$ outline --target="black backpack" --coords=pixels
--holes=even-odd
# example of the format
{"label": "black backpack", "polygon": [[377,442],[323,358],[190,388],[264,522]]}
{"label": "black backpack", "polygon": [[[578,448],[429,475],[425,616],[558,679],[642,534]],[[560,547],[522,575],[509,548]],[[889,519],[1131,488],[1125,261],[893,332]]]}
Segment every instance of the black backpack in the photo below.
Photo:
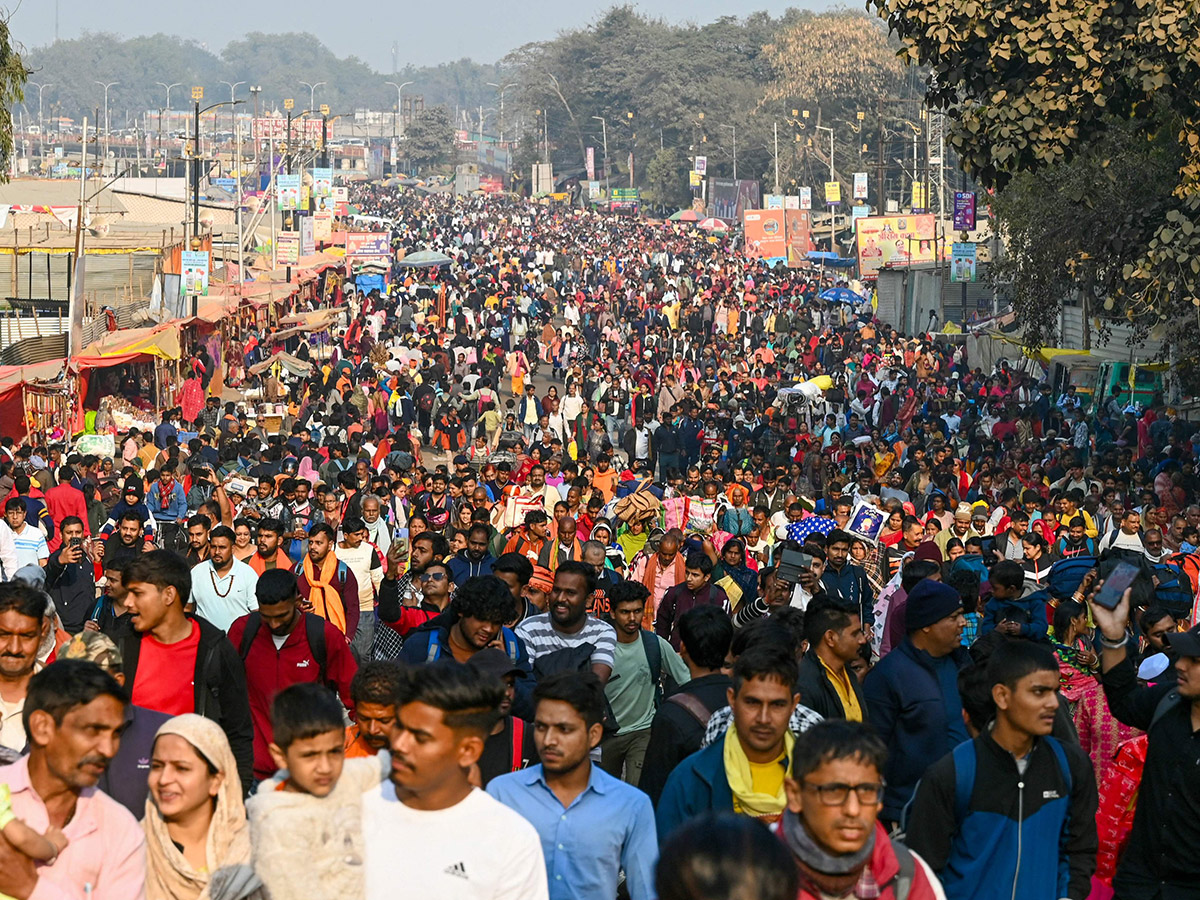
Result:
{"label": "black backpack", "polygon": [[[327,650],[324,629],[326,619],[313,614],[303,613],[305,632],[308,644],[318,668],[318,676],[317,683],[330,687],[327,680]],[[239,655],[244,664],[254,640],[262,624],[260,612],[249,612],[239,648]]]}
{"label": "black backpack", "polygon": [[[596,645],[589,642],[573,646],[560,648],[539,656],[533,662],[532,668],[535,683],[539,683],[548,677],[566,672],[591,672],[591,657]],[[607,696],[604,694],[604,713],[602,724],[606,735],[615,734],[618,729],[618,723]]]}

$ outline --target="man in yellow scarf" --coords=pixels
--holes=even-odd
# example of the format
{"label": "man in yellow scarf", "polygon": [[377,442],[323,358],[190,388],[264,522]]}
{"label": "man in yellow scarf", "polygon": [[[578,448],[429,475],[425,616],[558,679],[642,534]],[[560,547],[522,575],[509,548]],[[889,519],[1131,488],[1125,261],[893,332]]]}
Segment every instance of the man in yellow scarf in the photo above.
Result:
{"label": "man in yellow scarf", "polygon": [[788,724],[800,699],[794,688],[798,675],[797,663],[791,646],[781,641],[767,641],[748,648],[736,661],[728,694],[733,719],[724,735],[682,761],[672,772],[665,785],[656,812],[660,843],[680,824],[708,810],[729,810],[770,823],[778,820],[786,804],[785,777],[789,775],[794,739]]}

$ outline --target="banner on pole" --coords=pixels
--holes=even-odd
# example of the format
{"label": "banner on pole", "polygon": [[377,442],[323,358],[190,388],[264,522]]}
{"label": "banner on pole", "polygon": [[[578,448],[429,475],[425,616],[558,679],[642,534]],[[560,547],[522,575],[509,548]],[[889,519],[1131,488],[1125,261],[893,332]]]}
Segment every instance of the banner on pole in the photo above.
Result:
{"label": "banner on pole", "polygon": [[977,279],[977,245],[973,243],[957,242],[952,244],[951,263],[951,283],[974,283]]}
{"label": "banner on pole", "polygon": [[812,210],[812,202],[811,187],[800,187],[799,200],[799,208],[802,210]]}
{"label": "banner on pole", "polygon": [[867,172],[859,172],[854,174],[853,196],[855,200],[866,200],[868,196]]}
{"label": "banner on pole", "polygon": [[976,195],[972,192],[956,192],[954,196],[953,219],[953,230],[958,231],[973,231],[976,227]]}

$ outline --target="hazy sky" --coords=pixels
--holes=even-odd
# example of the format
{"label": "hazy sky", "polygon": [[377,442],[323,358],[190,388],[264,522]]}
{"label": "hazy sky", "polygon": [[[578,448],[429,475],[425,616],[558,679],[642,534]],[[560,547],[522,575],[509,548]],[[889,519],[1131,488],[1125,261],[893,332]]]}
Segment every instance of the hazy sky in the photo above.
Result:
{"label": "hazy sky", "polygon": [[[72,39],[87,31],[131,35],[167,32],[196,39],[215,51],[249,31],[280,32],[296,31],[314,33],[339,56],[355,55],[379,71],[390,71],[392,41],[399,45],[399,64],[427,65],[465,57],[489,63],[524,43],[553,37],[558,31],[587,24],[615,3],[592,0],[570,4],[545,0],[518,0],[514,4],[482,0],[460,0],[450,3],[363,3],[340,5],[320,0],[287,0],[278,4],[247,5],[243,0],[215,0],[189,5],[176,0],[0,0],[10,10],[12,37],[29,49],[52,42],[55,35],[55,11],[58,6],[59,38]],[[828,0],[644,0],[634,5],[642,12],[672,20],[709,21],[723,15],[742,15],[762,8],[776,14],[791,6],[822,10],[843,4]]]}

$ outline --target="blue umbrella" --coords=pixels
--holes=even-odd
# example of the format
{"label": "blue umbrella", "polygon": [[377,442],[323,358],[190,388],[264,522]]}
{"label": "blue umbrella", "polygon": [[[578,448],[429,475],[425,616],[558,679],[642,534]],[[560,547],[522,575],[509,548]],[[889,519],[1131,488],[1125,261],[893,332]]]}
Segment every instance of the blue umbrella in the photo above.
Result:
{"label": "blue umbrella", "polygon": [[786,531],[788,539],[802,543],[813,534],[820,534],[827,535],[837,528],[836,522],[830,517],[812,515],[788,525]]}
{"label": "blue umbrella", "polygon": [[846,288],[839,287],[825,290],[819,294],[820,298],[827,301],[855,305],[864,302],[865,298],[854,292]]}

